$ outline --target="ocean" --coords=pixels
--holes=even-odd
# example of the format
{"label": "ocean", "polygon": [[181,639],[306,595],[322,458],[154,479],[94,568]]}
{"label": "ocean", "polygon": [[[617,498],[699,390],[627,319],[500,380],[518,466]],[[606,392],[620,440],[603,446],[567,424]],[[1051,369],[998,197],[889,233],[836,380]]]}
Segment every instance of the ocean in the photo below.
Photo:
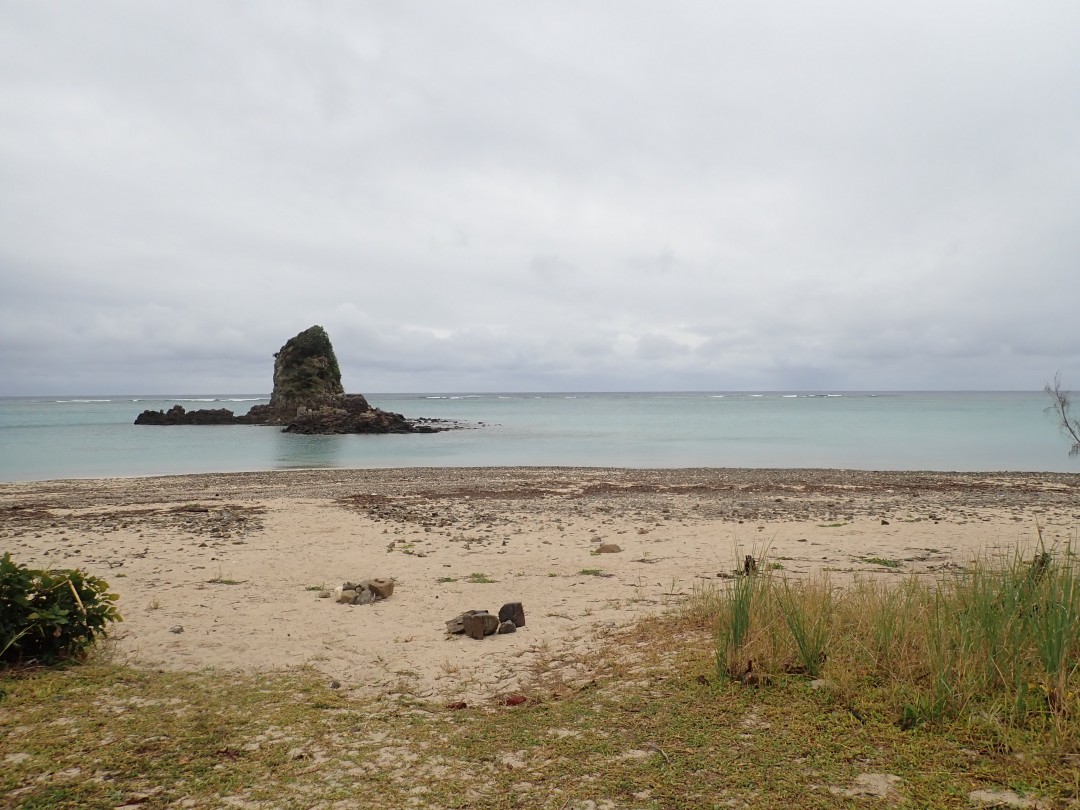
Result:
{"label": "ocean", "polygon": [[0,481],[15,481],[310,468],[352,468],[510,466],[841,468],[872,470],[1005,471],[1080,472],[1080,459],[1068,457],[1068,445],[1052,416],[1044,413],[1050,399],[1042,392],[806,392],[772,392],[371,394],[371,404],[412,417],[433,417],[470,423],[471,428],[434,434],[371,436],[303,436],[282,433],[279,428],[248,426],[133,426],[134,417],[144,409],[165,409],[178,402],[188,409],[226,407],[240,413],[269,398],[257,395],[0,397]]}

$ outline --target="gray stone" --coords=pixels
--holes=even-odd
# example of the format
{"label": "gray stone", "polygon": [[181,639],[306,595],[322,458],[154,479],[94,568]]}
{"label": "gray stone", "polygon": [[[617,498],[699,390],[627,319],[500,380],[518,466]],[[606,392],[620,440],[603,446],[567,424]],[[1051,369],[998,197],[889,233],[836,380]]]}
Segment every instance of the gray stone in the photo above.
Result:
{"label": "gray stone", "polygon": [[835,795],[854,797],[860,797],[864,796],[880,798],[889,798],[895,794],[897,785],[903,782],[902,778],[892,774],[870,773],[856,775],[851,788],[845,789],[833,786],[828,789]]}
{"label": "gray stone", "polygon": [[1022,796],[1011,790],[984,790],[972,791],[969,795],[969,801],[975,804],[997,807],[1032,808],[1039,810],[1050,807],[1049,803],[1036,798],[1030,798]]}
{"label": "gray stone", "polygon": [[525,626],[525,613],[521,602],[505,603],[499,610],[499,616],[500,622],[510,621],[517,627],[521,627]]}
{"label": "gray stone", "polygon": [[358,591],[356,596],[352,602],[352,604],[363,605],[370,604],[376,601],[376,595],[370,590],[365,588],[365,589]]}
{"label": "gray stone", "polygon": [[503,621],[498,624],[497,633],[500,634],[507,634],[516,632],[517,626],[513,621]]}

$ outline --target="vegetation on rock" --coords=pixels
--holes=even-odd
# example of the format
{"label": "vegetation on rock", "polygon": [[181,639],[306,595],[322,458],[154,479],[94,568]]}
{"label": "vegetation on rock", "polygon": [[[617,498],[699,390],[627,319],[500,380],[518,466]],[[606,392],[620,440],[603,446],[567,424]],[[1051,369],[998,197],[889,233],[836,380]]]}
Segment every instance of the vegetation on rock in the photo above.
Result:
{"label": "vegetation on rock", "polygon": [[275,354],[274,385],[270,408],[280,418],[290,419],[295,416],[298,408],[318,408],[338,404],[344,396],[339,365],[329,338],[323,327],[315,325],[292,338]]}

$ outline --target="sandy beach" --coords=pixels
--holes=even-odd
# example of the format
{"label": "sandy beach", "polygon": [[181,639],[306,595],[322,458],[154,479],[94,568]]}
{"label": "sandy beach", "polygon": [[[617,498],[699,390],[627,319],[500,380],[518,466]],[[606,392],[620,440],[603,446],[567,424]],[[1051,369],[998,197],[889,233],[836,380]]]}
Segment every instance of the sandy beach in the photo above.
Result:
{"label": "sandy beach", "polygon": [[[1075,542],[1080,521],[1080,474],[883,473],[817,470],[643,470],[560,468],[326,470],[0,484],[0,550],[33,567],[78,567],[106,579],[119,595],[124,622],[112,632],[120,660],[155,668],[256,670],[310,665],[357,694],[409,694],[426,699],[489,698],[529,687],[539,660],[555,664],[547,672],[569,683],[590,677],[584,658],[610,630],[680,603],[701,588],[722,587],[748,553],[781,574],[800,575],[827,568],[838,582],[857,575],[896,576],[954,569],[975,555],[1009,547]],[[516,633],[477,640],[446,633],[445,622],[466,609],[492,610],[512,601],[523,602],[527,624]],[[319,595],[344,581],[389,576],[397,583],[392,597],[371,605],[345,605]],[[597,554],[610,543],[622,550]]]}

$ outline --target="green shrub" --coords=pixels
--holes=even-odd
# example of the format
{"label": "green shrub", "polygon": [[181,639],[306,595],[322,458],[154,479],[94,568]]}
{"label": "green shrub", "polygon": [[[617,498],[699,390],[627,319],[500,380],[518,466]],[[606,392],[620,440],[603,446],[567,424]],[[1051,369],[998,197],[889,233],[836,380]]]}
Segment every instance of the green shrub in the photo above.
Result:
{"label": "green shrub", "polygon": [[0,663],[30,662],[51,663],[80,656],[100,636],[106,635],[106,624],[122,620],[115,605],[118,596],[109,592],[106,581],[77,570],[34,570],[15,563],[9,554],[4,554],[0,561]]}

